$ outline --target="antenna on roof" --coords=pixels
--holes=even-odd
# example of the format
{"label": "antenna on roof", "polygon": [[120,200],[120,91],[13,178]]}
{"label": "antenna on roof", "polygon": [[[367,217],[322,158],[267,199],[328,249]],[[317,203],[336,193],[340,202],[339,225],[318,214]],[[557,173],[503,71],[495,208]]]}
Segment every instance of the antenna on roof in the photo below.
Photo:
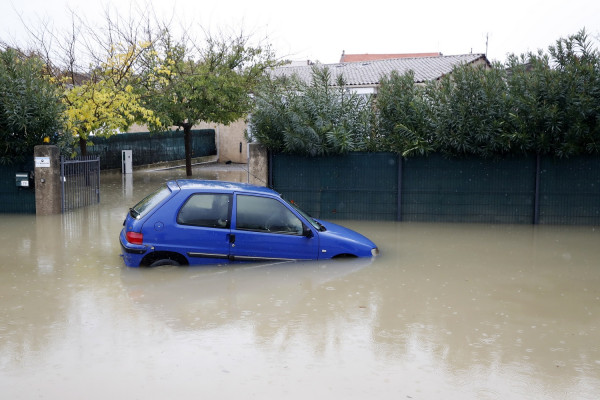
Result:
{"label": "antenna on roof", "polygon": [[486,33],[486,46],[485,55],[487,58],[488,50],[488,45],[489,33]]}

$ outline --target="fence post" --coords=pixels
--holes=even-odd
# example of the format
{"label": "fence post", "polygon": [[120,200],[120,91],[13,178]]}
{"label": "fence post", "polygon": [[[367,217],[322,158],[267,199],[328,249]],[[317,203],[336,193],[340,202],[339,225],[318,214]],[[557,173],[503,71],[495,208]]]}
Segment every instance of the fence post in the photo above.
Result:
{"label": "fence post", "polygon": [[397,185],[398,183],[397,194],[397,216],[396,220],[398,221],[402,221],[402,188],[403,166],[403,159],[402,155],[398,154],[398,180]]}
{"label": "fence post", "polygon": [[36,210],[36,215],[43,215],[60,214],[62,202],[61,194],[60,173],[60,159],[58,147],[51,145],[39,145],[34,147],[35,174],[35,188]]}
{"label": "fence post", "polygon": [[539,224],[540,210],[540,195],[541,173],[541,157],[539,153],[536,156],[536,161],[535,184],[534,207],[534,213],[533,224]]}

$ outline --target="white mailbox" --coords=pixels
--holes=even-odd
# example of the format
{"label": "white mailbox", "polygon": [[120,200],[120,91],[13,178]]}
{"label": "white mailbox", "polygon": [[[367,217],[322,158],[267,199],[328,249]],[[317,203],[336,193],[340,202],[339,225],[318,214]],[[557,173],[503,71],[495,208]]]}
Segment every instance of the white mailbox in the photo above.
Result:
{"label": "white mailbox", "polygon": [[122,150],[122,173],[125,174],[131,174],[132,172],[132,150]]}

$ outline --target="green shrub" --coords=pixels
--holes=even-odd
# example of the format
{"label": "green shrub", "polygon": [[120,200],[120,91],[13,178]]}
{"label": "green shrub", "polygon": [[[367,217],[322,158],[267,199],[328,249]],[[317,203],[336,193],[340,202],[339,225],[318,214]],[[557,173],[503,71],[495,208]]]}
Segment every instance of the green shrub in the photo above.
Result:
{"label": "green shrub", "polygon": [[0,149],[0,164],[10,164],[21,161],[28,157],[33,157],[33,146],[44,143],[46,136],[52,143],[56,141],[61,125],[61,116],[62,108],[56,87],[46,77],[43,63],[36,57],[27,57],[12,49],[0,52],[0,141],[2,145]]}

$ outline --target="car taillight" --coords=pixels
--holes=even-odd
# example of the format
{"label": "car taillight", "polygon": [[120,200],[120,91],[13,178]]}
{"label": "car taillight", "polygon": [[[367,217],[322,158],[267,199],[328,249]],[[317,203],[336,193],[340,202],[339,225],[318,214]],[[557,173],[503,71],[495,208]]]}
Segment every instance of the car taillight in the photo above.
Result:
{"label": "car taillight", "polygon": [[143,235],[144,234],[135,232],[129,231],[126,234],[126,238],[129,243],[134,244],[140,244],[140,246],[143,242]]}

